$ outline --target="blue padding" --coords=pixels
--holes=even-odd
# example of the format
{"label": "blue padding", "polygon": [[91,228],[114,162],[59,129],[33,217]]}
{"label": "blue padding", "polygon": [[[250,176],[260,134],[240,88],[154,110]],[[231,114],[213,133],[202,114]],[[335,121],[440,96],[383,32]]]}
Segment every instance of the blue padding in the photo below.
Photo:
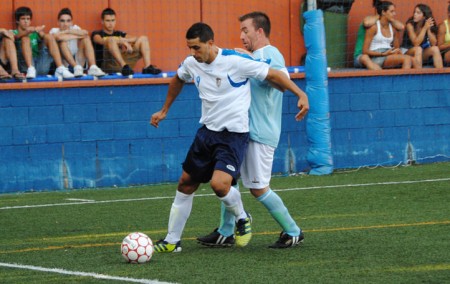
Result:
{"label": "blue padding", "polygon": [[323,19],[323,13],[321,10],[307,11],[303,15],[306,23],[304,27],[304,35],[307,52],[305,68],[306,76],[306,92],[308,95],[310,106],[310,110],[308,115],[306,125],[307,135],[310,146],[306,158],[311,168],[309,174],[314,175],[332,174],[333,170],[333,160],[331,150],[331,143],[330,134],[331,130],[329,118],[328,76],[327,71],[327,65],[325,35],[325,31]]}

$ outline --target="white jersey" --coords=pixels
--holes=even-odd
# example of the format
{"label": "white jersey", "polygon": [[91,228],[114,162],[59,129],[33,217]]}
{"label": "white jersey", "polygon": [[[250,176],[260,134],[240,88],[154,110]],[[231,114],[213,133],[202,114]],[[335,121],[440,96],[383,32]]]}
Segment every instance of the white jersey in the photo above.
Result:
{"label": "white jersey", "polygon": [[377,32],[372,40],[369,50],[374,51],[380,49],[390,49],[392,43],[394,39],[392,26],[389,22],[390,37],[386,37],[382,34],[381,29],[380,22],[379,20],[376,22],[377,26]]}
{"label": "white jersey", "polygon": [[[281,132],[282,108],[283,93],[270,85],[267,81],[260,82],[252,79],[251,82],[251,86],[252,100],[250,108],[250,139],[257,142],[276,148],[278,144]],[[267,45],[253,52],[254,58],[266,62],[272,68],[278,70],[283,71],[289,79],[289,74],[285,66],[285,62],[283,56],[275,46]]]}
{"label": "white jersey", "polygon": [[193,80],[199,92],[199,95],[202,102],[202,109],[200,123],[205,125],[209,130],[216,131],[220,131],[227,130],[231,132],[242,133],[249,132],[249,119],[248,115],[251,99],[249,77],[262,81],[266,78],[269,70],[268,64],[254,60],[248,56],[236,52],[232,50],[222,49],[219,48],[218,55],[211,64],[197,62],[193,56],[187,57],[177,70],[177,74],[179,78],[186,82],[190,82]]}
{"label": "white jersey", "polygon": [[[78,39],[73,39],[68,41],[68,45],[69,49],[70,50],[72,55],[73,55],[74,57],[78,50]],[[60,28],[52,28],[49,32],[49,34],[56,34],[60,32]],[[76,25],[72,25],[69,29],[70,30],[81,30],[81,28],[80,27]]]}

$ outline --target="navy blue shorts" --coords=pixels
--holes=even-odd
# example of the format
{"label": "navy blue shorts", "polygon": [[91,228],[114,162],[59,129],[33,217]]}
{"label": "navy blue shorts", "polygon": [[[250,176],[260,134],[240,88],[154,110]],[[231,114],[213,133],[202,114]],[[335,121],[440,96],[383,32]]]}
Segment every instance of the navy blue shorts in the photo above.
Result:
{"label": "navy blue shorts", "polygon": [[214,170],[219,170],[230,174],[233,178],[233,184],[237,182],[240,172],[240,168],[248,145],[249,137],[249,133],[236,133],[225,130],[220,132],[212,131],[203,126],[199,129],[183,163],[183,170],[190,175],[193,181],[202,183],[206,183],[211,180]]}

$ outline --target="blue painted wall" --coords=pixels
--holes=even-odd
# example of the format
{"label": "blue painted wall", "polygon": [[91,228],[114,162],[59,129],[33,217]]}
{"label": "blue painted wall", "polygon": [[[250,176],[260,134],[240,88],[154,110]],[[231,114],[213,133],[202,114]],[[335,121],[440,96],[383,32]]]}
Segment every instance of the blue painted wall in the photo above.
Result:
{"label": "blue painted wall", "polygon": [[[195,87],[189,83],[172,107],[166,120],[156,129],[148,125],[150,115],[162,106],[168,86],[162,85],[22,90],[0,90],[0,193],[22,191],[134,185],[177,181],[181,171],[181,163],[199,125],[200,104]],[[431,162],[450,159],[450,74],[369,77],[329,78],[329,85],[333,151],[335,168],[352,168],[369,165],[391,165],[406,162],[409,157],[419,162]],[[276,153],[273,170],[274,174],[286,174],[302,171],[308,168],[305,158],[308,149],[304,122],[295,123],[296,98],[288,92],[284,101],[283,130],[281,141]],[[305,80],[294,80],[301,88],[305,88]]]}

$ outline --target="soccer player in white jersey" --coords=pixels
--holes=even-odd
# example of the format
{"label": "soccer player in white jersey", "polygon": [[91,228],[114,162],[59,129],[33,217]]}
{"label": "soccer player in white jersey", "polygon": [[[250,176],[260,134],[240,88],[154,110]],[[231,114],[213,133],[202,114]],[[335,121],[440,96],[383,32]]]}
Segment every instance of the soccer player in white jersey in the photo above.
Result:
{"label": "soccer player in white jersey", "polygon": [[294,118],[301,120],[309,110],[308,100],[305,93],[298,88],[283,72],[269,68],[269,64],[254,60],[232,50],[221,49],[214,44],[214,34],[211,28],[205,23],[196,23],[189,28],[186,34],[187,45],[191,54],[179,67],[176,74],[171,80],[165,102],[161,110],[152,115],[151,124],[157,128],[161,120],[165,119],[172,104],[180,93],[185,83],[193,80],[198,90],[202,102],[200,122],[203,126],[199,129],[185,159],[175,198],[170,211],[167,237],[155,243],[155,251],[160,252],[181,252],[181,235],[192,208],[194,193],[201,183],[209,182],[214,192],[224,204],[225,208],[236,220],[236,246],[242,247],[247,245],[252,235],[250,217],[244,209],[239,191],[232,186],[238,178],[241,165],[248,144],[249,134],[249,122],[248,113],[251,99],[249,78],[253,78],[259,81],[267,80],[283,89],[287,89],[294,93],[299,99],[297,104],[299,111]]}
{"label": "soccer player in white jersey", "polygon": [[[250,133],[250,141],[241,169],[242,182],[245,187],[250,189],[251,194],[266,207],[271,215],[281,227],[282,231],[278,239],[270,248],[289,248],[303,242],[304,236],[301,230],[291,216],[279,195],[270,188],[270,182],[274,153],[279,141],[281,130],[282,102],[283,93],[270,85],[267,81],[261,82],[251,79]],[[288,78],[289,77],[283,56],[276,47],[272,46],[269,39],[271,27],[269,16],[261,12],[252,12],[239,17],[241,31],[240,36],[245,48],[242,52],[252,52],[253,57],[269,63],[270,67],[284,72]],[[214,247],[231,246],[235,244],[234,233],[234,216],[227,212],[222,204],[221,219],[220,226],[207,236],[196,238],[201,244]]]}

